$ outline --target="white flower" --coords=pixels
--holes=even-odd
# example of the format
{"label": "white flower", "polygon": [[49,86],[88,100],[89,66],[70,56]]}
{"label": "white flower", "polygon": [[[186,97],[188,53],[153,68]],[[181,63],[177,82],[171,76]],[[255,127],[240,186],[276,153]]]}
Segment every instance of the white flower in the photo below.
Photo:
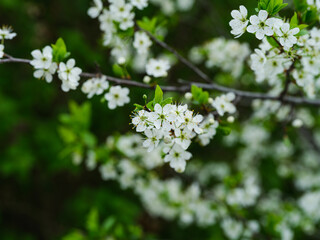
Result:
{"label": "white flower", "polygon": [[99,169],[101,176],[101,177],[103,180],[116,179],[117,175],[116,169],[115,168],[113,164],[111,163],[113,162],[110,162],[106,163],[100,166]]}
{"label": "white flower", "polygon": [[145,54],[147,53],[149,48],[152,44],[152,42],[146,33],[139,31],[141,32],[136,32],[134,36],[134,40],[133,45],[135,49],[136,49],[139,54]]}
{"label": "white flower", "polygon": [[242,5],[240,7],[240,11],[236,10],[231,11],[231,15],[234,19],[229,22],[229,24],[232,29],[231,34],[236,35],[236,38],[240,37],[244,33],[245,33],[249,20],[247,20],[247,16],[248,12],[246,8]]}
{"label": "white flower", "polygon": [[200,124],[200,127],[203,131],[203,133],[198,136],[199,139],[202,146],[205,146],[209,144],[211,139],[213,138],[216,133],[216,130],[219,125],[217,121],[214,118],[212,114],[209,114],[207,118]]}
{"label": "white flower", "polygon": [[127,15],[122,17],[121,17],[119,28],[120,26],[120,29],[125,31],[126,30],[129,28],[134,26],[134,20],[133,22],[135,15],[134,13],[131,13]]}
{"label": "white flower", "polygon": [[183,129],[176,129],[175,132],[175,136],[176,138],[174,139],[176,143],[182,147],[185,150],[190,146],[191,142],[192,132],[187,128]]}
{"label": "white flower", "polygon": [[171,112],[174,116],[175,117],[175,121],[177,121],[178,123],[182,123],[186,120],[184,120],[185,116],[186,115],[184,115],[188,108],[188,105],[186,104],[184,105],[172,105]]}
{"label": "white flower", "polygon": [[88,14],[91,18],[95,18],[98,17],[101,12],[103,8],[103,4],[101,0],[94,0],[94,6],[93,6],[89,8],[87,14],[88,12]]}
{"label": "white flower", "polygon": [[162,132],[160,130],[156,129],[146,129],[144,132],[147,138],[143,143],[143,147],[148,148],[148,150],[146,151],[150,152],[156,148],[159,144],[160,141],[162,137]]}
{"label": "white flower", "polygon": [[254,15],[250,17],[250,23],[253,24],[247,27],[247,31],[250,33],[255,33],[257,38],[260,40],[261,40],[266,36],[264,35],[271,36],[272,36],[274,32],[273,31],[272,27],[273,27],[274,20],[272,18],[268,19],[268,12],[264,10],[260,10],[258,14],[258,16]]}
{"label": "white flower", "polygon": [[4,27],[0,28],[0,38],[5,39],[13,39],[17,34],[13,32],[11,31],[13,31],[11,27],[3,26]]}
{"label": "white flower", "polygon": [[303,57],[301,60],[302,65],[304,70],[305,71],[313,75],[318,75],[320,72],[319,63],[320,65],[320,57]]}
{"label": "white flower", "polygon": [[132,123],[135,125],[137,133],[138,132],[144,132],[150,124],[148,120],[149,118],[149,112],[142,110],[141,110],[135,115],[134,116],[132,120]]}
{"label": "white flower", "polygon": [[238,239],[240,236],[243,230],[243,226],[242,223],[237,221],[230,218],[226,218],[221,222],[221,226],[224,232],[227,237],[233,240],[234,239]]}
{"label": "white flower", "polygon": [[125,106],[123,105],[130,102],[129,96],[128,98],[129,90],[128,88],[122,88],[119,86],[114,86],[110,88],[109,92],[105,94],[105,98],[108,102],[108,106],[110,109],[114,109],[118,106]]}
{"label": "white flower", "polygon": [[265,66],[266,61],[266,57],[264,53],[259,49],[255,49],[255,53],[251,54],[250,57],[251,61],[251,65],[250,66],[252,70],[259,70],[263,69],[264,64]]}
{"label": "white flower", "polygon": [[202,129],[200,129],[199,125],[202,120],[203,120],[203,116],[199,114],[195,115],[194,117],[193,112],[193,111],[188,110],[185,112],[184,119],[184,123],[187,128],[191,131],[193,130],[197,133],[199,134],[202,133]]}
{"label": "white flower", "polygon": [[131,0],[131,4],[136,7],[140,10],[141,10],[148,6],[148,0]]}
{"label": "white flower", "polygon": [[68,92],[70,89],[75,90],[78,85],[79,85],[80,75],[82,72],[82,70],[80,68],[76,67],[75,66],[76,63],[74,59],[69,59],[66,64],[62,62],[59,64],[58,77],[60,78],[62,82],[62,86],[61,87],[63,91]]}
{"label": "white flower", "polygon": [[309,73],[304,71],[305,70],[299,70],[295,69],[292,74],[298,86],[303,87],[306,85],[311,84],[313,81],[314,77],[313,75]]}
{"label": "white flower", "polygon": [[81,89],[83,93],[88,94],[88,98],[92,98],[95,95],[101,95],[105,90],[109,88],[109,82],[105,79],[107,79],[106,76],[102,76],[101,78],[93,78],[88,80],[83,84]]}
{"label": "white flower", "polygon": [[178,145],[176,143],[165,157],[164,160],[166,162],[170,162],[170,166],[178,172],[184,172],[186,165],[186,160],[189,160],[192,156],[192,154],[186,151],[181,147]]}
{"label": "white flower", "polygon": [[103,9],[103,11],[101,15],[99,17],[100,25],[100,29],[106,33],[111,33],[115,32],[116,29],[115,29],[112,17],[110,11],[106,10],[108,9]]}
{"label": "white flower", "polygon": [[57,63],[53,62],[48,69],[36,69],[36,70],[33,75],[34,75],[35,78],[39,79],[44,78],[48,83],[52,82],[53,76],[51,75],[55,74],[56,71],[58,67]]}
{"label": "white flower", "polygon": [[155,127],[155,128],[160,129],[161,127],[165,130],[169,130],[171,129],[171,125],[170,122],[174,120],[172,115],[171,112],[171,104],[168,104],[166,105],[162,108],[160,104],[157,103],[154,107],[154,112],[151,112],[149,115],[149,121],[153,123]]}
{"label": "white flower", "polygon": [[4,45],[2,44],[0,44],[0,58],[3,58],[4,54]]}
{"label": "white flower", "polygon": [[227,93],[229,94],[222,95],[216,98],[213,103],[212,105],[217,111],[220,116],[222,116],[225,114],[223,113],[228,113],[232,114],[236,112],[236,109],[232,102],[235,98],[235,94],[233,93]]}
{"label": "white flower", "polygon": [[293,45],[297,43],[297,39],[294,35],[298,34],[301,31],[299,30],[301,29],[297,28],[290,29],[290,24],[288,23],[284,23],[277,32],[276,32],[279,38],[281,45],[288,49],[292,47]]}
{"label": "white flower", "polygon": [[160,59],[159,60],[155,59],[150,59],[147,64],[146,67],[146,71],[148,75],[156,77],[165,77],[167,76],[167,72],[169,69],[170,68],[169,61]]}
{"label": "white flower", "polygon": [[85,161],[86,166],[89,171],[94,170],[96,168],[97,164],[96,154],[93,150],[89,150],[87,153],[87,157]]}
{"label": "white flower", "polygon": [[113,1],[109,8],[110,10],[111,15],[114,20],[118,22],[121,22],[123,18],[126,18],[131,14],[132,6],[131,4],[126,4],[124,0],[116,0],[118,1]]}
{"label": "white flower", "polygon": [[33,55],[33,60],[29,63],[36,69],[47,69],[51,66],[52,62],[52,48],[49,46],[47,46],[43,48],[42,52],[39,50],[35,50],[31,52],[32,57]]}
{"label": "white flower", "polygon": [[177,0],[177,8],[181,11],[187,11],[191,9],[195,1],[196,0]]}
{"label": "white flower", "polygon": [[300,119],[294,119],[292,123],[292,126],[296,128],[299,128],[303,126],[303,121]]}

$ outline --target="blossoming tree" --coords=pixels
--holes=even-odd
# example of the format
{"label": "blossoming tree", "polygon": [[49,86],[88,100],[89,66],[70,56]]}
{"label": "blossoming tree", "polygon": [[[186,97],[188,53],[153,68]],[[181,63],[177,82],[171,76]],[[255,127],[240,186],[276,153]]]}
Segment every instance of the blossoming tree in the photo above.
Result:
{"label": "blossoming tree", "polygon": [[[128,123],[133,128],[128,134],[108,136],[106,144],[99,144],[96,136],[89,131],[90,112],[88,105],[70,104],[71,113],[61,118],[60,134],[65,142],[67,155],[71,156],[75,166],[84,163],[88,170],[99,169],[102,180],[118,182],[123,189],[132,189],[150,215],[172,221],[177,221],[184,226],[195,225],[204,229],[218,227],[226,239],[306,239],[312,235],[317,239],[320,220],[320,136],[318,115],[320,82],[320,31],[319,26],[320,0],[296,0],[289,5],[281,0],[259,0],[255,9],[248,9],[242,5],[231,13],[229,25],[231,33],[238,40],[219,37],[212,39],[202,39],[203,45],[189,46],[189,53],[180,54],[179,47],[166,44],[166,36],[176,34],[168,26],[173,19],[166,17],[176,12],[190,11],[198,2],[191,0],[110,0],[106,1],[94,0],[87,13],[98,22],[102,33],[102,45],[109,49],[113,73],[85,72],[86,66],[77,66],[76,59],[72,58],[62,37],[51,45],[41,46],[25,58],[13,56],[6,50],[7,41],[17,36],[10,27],[1,28],[0,63],[17,63],[28,64],[33,70],[34,78],[59,83],[63,92],[80,91],[90,98],[100,98],[106,112],[130,104],[133,112],[128,112]],[[267,182],[274,177],[292,182],[292,191],[288,193],[282,188],[274,188]],[[232,152],[231,156],[219,156],[219,151],[210,154],[211,161],[203,161],[205,152],[215,144]],[[167,80],[179,64],[192,73],[192,77],[185,79],[175,74],[175,82]],[[130,101],[130,88],[147,89],[146,94],[140,94],[138,103]],[[264,168],[267,161],[274,163],[273,176],[266,176]],[[258,44],[252,48],[240,39],[245,35],[256,40]],[[143,14],[147,8],[162,10],[154,15]],[[168,177],[159,170],[168,166],[173,177]],[[86,116],[87,122],[81,122],[77,116]],[[194,150],[200,146],[204,153],[198,154]],[[205,73],[204,66],[208,72],[216,71],[212,75]],[[230,81],[226,84],[221,84],[221,79]]]}

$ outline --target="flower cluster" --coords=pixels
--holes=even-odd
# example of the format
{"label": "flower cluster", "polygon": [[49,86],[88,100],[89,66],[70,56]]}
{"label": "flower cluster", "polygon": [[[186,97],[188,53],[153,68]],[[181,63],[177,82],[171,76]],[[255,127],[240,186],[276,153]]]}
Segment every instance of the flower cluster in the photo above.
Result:
{"label": "flower cluster", "polygon": [[109,83],[107,80],[106,76],[102,76],[101,78],[93,78],[89,79],[85,82],[83,84],[81,89],[83,93],[87,94],[88,99],[89,98],[91,98],[95,95],[100,95],[106,90],[109,88]]}
{"label": "flower cluster", "polygon": [[[107,100],[109,109],[114,109],[118,106],[123,106],[128,103],[130,102],[129,93],[129,89],[124,87],[125,88],[123,88],[119,86],[111,86],[109,90],[104,96],[105,100]],[[83,84],[81,89],[83,93],[87,94],[87,98],[91,98],[95,95],[102,95],[109,87],[109,83],[106,76],[103,76],[99,78],[93,78],[89,79],[85,82]]]}
{"label": "flower cluster", "polygon": [[31,52],[33,59],[30,63],[35,69],[34,77],[40,79],[45,79],[49,84],[53,78],[53,74],[58,73],[58,76],[62,83],[60,88],[67,93],[70,89],[75,90],[79,84],[80,76],[82,70],[75,66],[75,59],[69,59],[66,63],[62,62],[58,63],[53,61],[53,51],[50,46],[46,46],[42,50],[35,50]]}
{"label": "flower cluster", "polygon": [[[195,114],[189,110],[187,105],[176,105],[168,104],[162,107],[159,103],[154,106],[154,111],[146,110],[140,110],[132,117],[132,122],[135,127],[137,132],[143,132],[147,139],[143,142],[143,146],[148,149],[149,152],[153,151],[159,144],[162,139],[166,146],[163,151],[166,155],[163,160],[170,163],[170,166],[178,172],[184,172],[186,165],[186,161],[190,159],[192,155],[186,151],[190,145],[194,137],[203,135],[203,143],[207,143],[214,135],[217,124],[212,116],[209,117],[208,121],[202,124],[203,116],[199,114]],[[201,126],[205,128],[204,131]]]}
{"label": "flower cluster", "polygon": [[318,0],[307,0],[307,5],[308,3],[309,7],[316,7],[319,12],[320,10],[320,1]]}
{"label": "flower cluster", "polygon": [[162,77],[166,77],[167,75],[167,71],[168,71],[170,67],[169,62],[168,60],[160,59],[151,59],[147,62],[146,67],[146,73],[150,76],[157,77],[155,78]]}
{"label": "flower cluster", "polygon": [[134,36],[134,40],[133,45],[135,49],[136,49],[138,54],[143,55],[143,54],[147,54],[148,52],[149,47],[152,45],[152,42],[148,36],[145,32],[139,31],[140,32],[136,32]]}
{"label": "flower cluster", "polygon": [[193,7],[195,0],[150,0],[150,2],[159,7],[164,14],[170,16],[174,14],[175,12],[179,11],[183,12],[188,11]]}
{"label": "flower cluster", "polygon": [[237,41],[233,40],[227,40],[223,38],[218,38],[210,40],[200,47],[196,47],[192,48],[189,54],[190,59],[196,63],[200,63],[205,57],[205,63],[207,68],[212,68],[214,67],[219,68],[225,72],[231,73],[236,78],[240,76],[243,70],[244,65],[246,59],[250,53],[249,47],[247,43],[242,44]]}
{"label": "flower cluster", "polygon": [[[320,62],[320,30],[315,27],[308,31],[300,32],[299,27],[291,27],[291,24],[280,18],[271,17],[266,10],[260,10],[257,16],[253,14],[248,21],[247,10],[244,6],[240,6],[240,10],[234,10],[231,14],[234,19],[229,22],[232,29],[233,34],[239,36],[246,32],[255,33],[256,37],[263,41],[250,57],[250,68],[254,71],[257,82],[267,82],[276,89],[282,89],[283,75],[295,81],[289,81],[294,83],[295,87],[291,86],[289,89],[290,92],[295,93],[299,91],[299,88],[302,88],[306,95],[311,98],[315,97],[320,89],[320,83],[319,76],[320,72],[318,66]],[[307,3],[314,6],[318,4],[313,1]],[[268,41],[266,37],[269,37]]]}
{"label": "flower cluster", "polygon": [[264,10],[260,10],[258,15],[251,15],[248,21],[248,11],[244,6],[240,6],[240,10],[233,10],[231,14],[234,19],[230,21],[230,25],[232,29],[231,33],[239,37],[247,31],[247,32],[255,34],[256,38],[260,40],[264,39],[267,36],[272,36],[277,38],[282,46],[286,49],[290,49],[293,45],[297,43],[297,39],[295,36],[300,32],[299,28],[290,28],[290,24],[285,22],[281,19],[273,17],[269,17],[268,11]]}
{"label": "flower cluster", "polygon": [[320,30],[314,27],[309,34],[306,34],[298,38],[296,56],[293,58],[286,53],[276,48],[272,47],[265,39],[250,57],[250,68],[255,72],[257,82],[267,81],[271,86],[278,86],[281,81],[281,77],[290,67],[293,69],[292,76],[294,79],[297,87],[301,87],[308,97],[314,98],[319,87],[319,78],[320,70],[316,67],[320,62]]}
{"label": "flower cluster", "polygon": [[[48,83],[52,82],[53,75],[58,72],[58,76],[62,83],[61,87],[63,91],[67,92],[70,90],[75,90],[79,86],[80,74],[83,73],[81,69],[75,66],[75,59],[69,59],[66,63],[62,62],[58,63],[53,61],[53,51],[50,46],[46,46],[42,50],[36,50],[32,51],[33,60],[29,63],[35,68],[34,77],[40,79],[45,79]],[[129,89],[118,86],[111,86],[109,92],[105,93],[105,98],[108,102],[108,106],[110,109],[114,109],[118,106],[122,106],[130,102],[129,93]],[[104,93],[109,87],[109,83],[107,80],[106,76],[103,76],[99,78],[93,78],[89,79],[83,83],[81,89],[83,93],[87,94],[88,98],[91,98],[95,95],[100,95]]]}
{"label": "flower cluster", "polygon": [[234,101],[236,96],[235,95],[235,94],[231,92],[224,95],[219,96],[214,99],[212,103],[212,105],[216,110],[220,116],[222,116],[226,113],[233,114],[236,112],[236,108],[232,102],[233,101]]}
{"label": "flower cluster", "polygon": [[2,28],[0,28],[0,40],[2,41],[0,45],[0,59],[3,58],[4,54],[4,41],[6,40],[10,40],[14,38],[17,34],[13,32],[12,28],[7,26],[2,26]]}

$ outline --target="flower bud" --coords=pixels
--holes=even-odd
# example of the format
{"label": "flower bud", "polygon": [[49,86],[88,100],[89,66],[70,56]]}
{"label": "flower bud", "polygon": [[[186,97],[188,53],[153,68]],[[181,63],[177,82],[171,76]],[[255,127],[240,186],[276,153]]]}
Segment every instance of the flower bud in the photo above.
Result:
{"label": "flower bud", "polygon": [[191,100],[192,98],[192,93],[188,92],[186,94],[185,92],[185,97],[187,100]]}
{"label": "flower bud", "polygon": [[125,64],[126,60],[124,57],[119,57],[118,60],[117,60],[119,65],[121,65]]}
{"label": "flower bud", "polygon": [[145,93],[143,96],[144,101],[145,100],[147,99],[147,95]]}
{"label": "flower bud", "polygon": [[143,82],[147,84],[149,84],[151,82],[151,78],[149,76],[145,76],[143,79]]}
{"label": "flower bud", "polygon": [[227,119],[227,120],[229,123],[233,123],[235,120],[234,116],[229,116]]}
{"label": "flower bud", "polygon": [[208,100],[209,105],[210,104],[213,104],[214,101],[213,98],[210,97]]}
{"label": "flower bud", "polygon": [[303,126],[303,121],[300,119],[296,119],[292,122],[292,126],[296,128],[299,128]]}
{"label": "flower bud", "polygon": [[210,124],[214,124],[215,123],[215,119],[211,118],[209,121]]}

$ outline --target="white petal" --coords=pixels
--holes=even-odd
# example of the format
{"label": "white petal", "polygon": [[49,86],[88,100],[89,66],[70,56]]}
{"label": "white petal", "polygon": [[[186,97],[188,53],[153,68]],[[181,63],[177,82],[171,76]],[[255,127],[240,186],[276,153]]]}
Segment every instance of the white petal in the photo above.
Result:
{"label": "white petal", "polygon": [[268,12],[265,10],[260,10],[259,15],[258,13],[259,18],[261,21],[265,21],[266,20],[268,16]]}

